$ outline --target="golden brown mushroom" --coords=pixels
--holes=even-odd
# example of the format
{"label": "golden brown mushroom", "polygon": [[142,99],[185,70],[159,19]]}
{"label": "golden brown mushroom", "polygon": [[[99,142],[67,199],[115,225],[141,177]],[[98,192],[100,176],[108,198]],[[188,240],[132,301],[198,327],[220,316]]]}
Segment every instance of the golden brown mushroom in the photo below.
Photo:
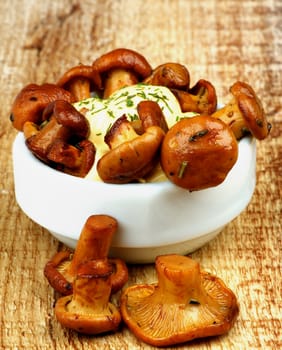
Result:
{"label": "golden brown mushroom", "polygon": [[99,334],[112,331],[117,331],[119,325],[121,321],[121,316],[119,311],[115,305],[110,302],[111,288],[112,266],[106,259],[89,261],[79,266],[76,277],[73,284],[73,295],[61,297],[56,303],[55,308],[55,314],[57,319],[63,326],[84,334]]}
{"label": "golden brown mushroom", "polygon": [[112,293],[115,293],[122,288],[128,279],[128,272],[126,264],[121,259],[115,258],[108,259],[108,254],[113,236],[117,229],[118,224],[116,220],[110,216],[106,215],[91,215],[86,221],[82,230],[74,253],[71,251],[58,252],[46,265],[44,269],[44,274],[52,287],[57,291],[64,295],[68,295],[72,293],[72,286],[74,279],[77,274],[79,266],[87,261],[98,260],[107,260],[112,267],[111,281],[112,287]]}
{"label": "golden brown mushroom", "polygon": [[199,190],[218,185],[223,182],[229,172],[237,160],[238,154],[238,146],[237,141],[232,131],[225,123],[218,119],[208,116],[201,115],[189,118],[185,118],[176,123],[166,134],[163,141],[161,151],[161,166],[168,179],[178,186],[192,191]]}
{"label": "golden brown mushroom", "polygon": [[163,114],[162,110],[157,102],[148,100],[144,100],[140,102],[139,102],[137,106],[137,112],[142,125],[143,133],[148,127],[153,126],[157,126],[161,127],[164,130],[165,134],[168,130],[168,126],[165,118]]}
{"label": "golden brown mushroom", "polygon": [[59,170],[75,176],[84,177],[89,171],[94,163],[95,153],[95,146],[87,138],[90,131],[89,124],[84,115],[80,113],[69,103],[63,100],[56,100],[48,105],[42,113],[44,121],[41,127],[31,122],[26,122],[23,129],[26,139],[26,145],[33,154],[42,161]]}
{"label": "golden brown mushroom", "polygon": [[150,76],[146,78],[143,82],[150,85],[158,85],[176,89],[185,90],[189,88],[190,81],[190,77],[189,72],[186,67],[178,63],[169,62],[158,66],[155,68]]}
{"label": "golden brown mushroom", "polygon": [[267,122],[265,113],[260,100],[251,86],[246,83],[238,81],[231,86],[230,91],[233,96],[229,103],[211,115],[214,117],[223,120],[226,124],[230,126],[237,139],[241,139],[246,134],[250,133],[259,140],[265,139],[268,135],[271,128],[271,124]]}
{"label": "golden brown mushroom", "polygon": [[181,107],[182,112],[194,112],[202,114],[212,114],[216,110],[217,104],[217,98],[216,91],[213,85],[208,80],[200,79],[192,88],[186,91],[178,89],[170,89],[174,94],[178,100]]}
{"label": "golden brown mushroom", "polygon": [[133,85],[150,75],[152,70],[150,65],[147,61],[144,56],[135,51],[124,48],[118,48],[107,53],[101,56],[93,62],[93,65],[97,70],[103,78],[104,86],[103,98],[107,98],[114,92],[121,88],[126,86]]}
{"label": "golden brown mushroom", "polygon": [[124,321],[137,338],[153,346],[170,346],[189,341],[196,338],[200,338],[224,334],[230,330],[233,325],[239,310],[236,298],[233,292],[227,288],[221,279],[200,269],[199,263],[188,257],[173,254],[156,257],[156,269],[158,277],[158,283],[149,285],[144,284],[130,286],[123,291],[121,298],[121,312]]}
{"label": "golden brown mushroom", "polygon": [[157,157],[160,146],[164,136],[164,132],[162,128],[158,126],[154,126],[148,127],[142,135],[138,135],[131,124],[124,115],[118,119],[113,125],[109,133],[105,136],[105,140],[111,148],[107,153],[100,158],[97,164],[97,170],[98,174],[103,181],[107,183],[114,183],[118,184],[127,183],[137,180],[137,181],[144,177],[153,169],[157,162]]}
{"label": "golden brown mushroom", "polygon": [[80,101],[91,97],[91,91],[95,90],[100,90],[102,82],[101,83],[101,78],[97,70],[93,66],[81,65],[73,67],[66,72],[64,74],[57,82],[57,85],[62,88],[71,92],[75,99],[75,101]]}
{"label": "golden brown mushroom", "polygon": [[53,84],[46,84],[48,83],[42,85],[30,84],[24,87],[18,94],[15,99],[13,103],[11,112],[10,119],[13,125],[17,130],[22,131],[24,125],[26,121],[29,121],[39,125],[42,121],[42,113],[48,104],[56,100],[64,100],[68,102],[74,102],[74,96],[69,92],[60,87]]}

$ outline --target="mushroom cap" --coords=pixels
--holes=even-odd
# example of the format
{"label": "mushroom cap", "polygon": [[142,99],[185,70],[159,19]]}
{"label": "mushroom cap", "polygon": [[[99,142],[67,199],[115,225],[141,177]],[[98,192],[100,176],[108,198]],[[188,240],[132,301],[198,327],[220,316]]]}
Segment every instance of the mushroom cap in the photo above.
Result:
{"label": "mushroom cap", "polygon": [[123,291],[120,302],[123,320],[136,337],[153,346],[169,346],[189,341],[193,339],[223,334],[229,331],[233,325],[239,310],[235,295],[224,283],[221,279],[204,271],[201,271],[198,263],[188,257],[173,254],[165,256],[159,256],[156,260],[156,268],[158,276],[158,283],[149,285],[143,284],[130,286]]}
{"label": "mushroom cap", "polygon": [[127,183],[141,178],[147,175],[152,170],[156,163],[156,157],[165,133],[159,126],[151,126],[142,135],[138,136],[132,140],[123,142],[118,146],[112,149],[99,159],[97,166],[97,171],[100,177],[104,182],[111,183]]}
{"label": "mushroom cap", "polygon": [[222,121],[210,116],[201,115],[189,118],[185,118],[176,123],[166,134],[163,141],[161,149],[161,166],[167,177],[175,184],[191,191],[203,189],[218,185],[223,182],[229,172],[237,160],[238,154],[238,146],[236,138],[230,128]]}
{"label": "mushroom cap", "polygon": [[72,296],[68,295],[59,299],[56,304],[55,311],[57,319],[62,325],[83,334],[99,334],[117,330],[121,321],[121,316],[117,309],[113,304],[109,303],[109,311],[108,315],[92,316],[87,314],[83,315],[66,311],[67,305],[72,301]]}
{"label": "mushroom cap", "polygon": [[43,113],[43,121],[48,120],[53,115],[58,124],[68,129],[73,137],[75,136],[79,141],[88,137],[90,133],[90,126],[88,121],[86,117],[81,113],[71,104],[66,101],[58,99],[47,105]]}
{"label": "mushroom cap", "polygon": [[178,63],[168,62],[169,63],[162,64],[155,68],[150,76],[146,78],[143,82],[150,85],[156,85],[165,86],[169,88],[182,89],[188,89],[190,82],[190,77],[189,72],[185,66]]}
{"label": "mushroom cap", "polygon": [[27,85],[19,92],[14,101],[12,107],[11,114],[10,118],[14,126],[17,130],[22,131],[24,123],[28,121],[32,122],[36,124],[40,124],[42,120],[42,113],[46,106],[53,101],[58,100],[64,100],[70,102],[68,103],[74,102],[74,98],[69,92],[58,86],[54,84],[46,84],[48,83],[42,85],[32,84]]}
{"label": "mushroom cap", "polygon": [[260,140],[264,139],[268,136],[271,126],[267,121],[265,113],[260,100],[251,86],[244,82],[238,81],[231,86],[230,91],[233,95],[237,102],[239,109],[241,112],[245,121],[247,127],[254,137]]}
{"label": "mushroom cap", "polygon": [[138,77],[144,79],[151,74],[152,69],[150,65],[143,55],[133,50],[128,49],[124,48],[119,48],[102,55],[93,62],[93,66],[97,69],[100,74],[104,73],[113,69],[122,69],[129,70],[135,72]]}
{"label": "mushroom cap", "polygon": [[63,88],[68,89],[68,85],[74,80],[79,79],[86,79],[90,81],[96,88],[101,89],[101,78],[98,72],[94,66],[90,65],[79,65],[74,67],[73,67],[66,71],[63,75],[57,82],[56,85]]}

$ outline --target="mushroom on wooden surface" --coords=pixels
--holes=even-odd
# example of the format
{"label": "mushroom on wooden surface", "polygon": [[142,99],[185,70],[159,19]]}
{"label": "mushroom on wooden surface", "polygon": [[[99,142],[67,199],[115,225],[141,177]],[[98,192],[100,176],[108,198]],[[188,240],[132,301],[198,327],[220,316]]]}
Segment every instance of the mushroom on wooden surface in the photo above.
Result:
{"label": "mushroom on wooden surface", "polygon": [[152,69],[145,57],[136,51],[124,48],[119,48],[102,55],[93,62],[93,66],[98,71],[102,78],[103,84],[103,98],[107,98],[113,93],[117,90],[123,87],[136,84],[151,74]]}
{"label": "mushroom on wooden surface", "polygon": [[230,330],[233,325],[239,310],[236,297],[232,291],[228,288],[221,279],[200,269],[199,263],[186,256],[171,254],[156,257],[156,269],[159,281],[155,284],[147,284],[133,285],[124,290],[121,297],[121,313],[124,321],[137,338],[153,346],[171,346],[189,341],[196,338],[200,338],[224,334]]}
{"label": "mushroom on wooden surface", "polygon": [[173,126],[166,134],[163,141],[161,149],[161,165],[163,170],[170,181],[181,187],[191,191],[199,190],[218,185],[223,182],[229,172],[237,161],[238,155],[238,143],[231,129],[222,121],[213,117],[204,115],[200,115],[194,117],[182,119]]}
{"label": "mushroom on wooden surface", "polygon": [[260,100],[251,86],[244,82],[238,81],[229,88],[232,95],[232,98],[229,103],[212,114],[213,117],[223,120],[232,129],[237,139],[241,139],[246,134],[252,134],[256,139],[261,140],[265,139],[268,135],[271,129],[271,124],[267,120],[262,104]]}
{"label": "mushroom on wooden surface", "polygon": [[13,125],[17,130],[22,131],[24,125],[26,121],[29,121],[39,125],[42,121],[42,113],[48,104],[56,100],[64,100],[71,103],[75,100],[73,95],[69,92],[62,88],[54,84],[45,83],[41,85],[33,84],[29,84],[22,89],[18,94],[15,99],[12,106],[11,112],[10,119]]}
{"label": "mushroom on wooden surface", "polygon": [[111,283],[112,293],[115,293],[122,288],[128,279],[128,272],[126,264],[121,259],[115,258],[108,258],[109,251],[113,236],[116,233],[118,226],[117,220],[108,215],[91,215],[86,221],[81,232],[75,251],[73,252],[69,250],[59,252],[45,265],[44,274],[52,287],[57,291],[64,295],[68,295],[72,293],[72,285],[80,265],[88,261],[99,260],[106,260],[112,266]]}
{"label": "mushroom on wooden surface", "polygon": [[110,300],[112,284],[113,265],[105,259],[95,259],[83,263],[78,267],[73,284],[73,294],[62,297],[57,300],[55,307],[55,314],[57,319],[63,326],[84,334],[100,334],[117,330],[121,321],[121,316],[118,309]]}

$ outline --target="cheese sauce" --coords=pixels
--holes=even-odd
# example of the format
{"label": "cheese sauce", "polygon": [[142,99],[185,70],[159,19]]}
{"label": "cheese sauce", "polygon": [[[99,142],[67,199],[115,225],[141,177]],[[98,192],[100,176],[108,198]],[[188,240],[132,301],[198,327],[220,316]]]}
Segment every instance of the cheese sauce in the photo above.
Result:
{"label": "cheese sauce", "polygon": [[[95,162],[87,177],[91,179],[101,181],[96,170],[96,166],[97,162],[109,149],[108,145],[104,142],[104,137],[115,121],[125,114],[130,122],[138,119],[137,106],[140,101],[145,100],[149,100],[157,102],[161,108],[169,128],[182,118],[195,115],[195,113],[182,113],[180,106],[175,96],[168,88],[161,86],[156,86],[141,84],[131,86],[122,88],[113,94],[107,99],[103,99],[96,97],[92,97],[74,104],[76,109],[85,115],[90,124],[91,131],[89,139],[93,142],[96,148],[96,153]],[[154,175],[149,180],[150,182],[161,181],[165,179],[159,166]]]}

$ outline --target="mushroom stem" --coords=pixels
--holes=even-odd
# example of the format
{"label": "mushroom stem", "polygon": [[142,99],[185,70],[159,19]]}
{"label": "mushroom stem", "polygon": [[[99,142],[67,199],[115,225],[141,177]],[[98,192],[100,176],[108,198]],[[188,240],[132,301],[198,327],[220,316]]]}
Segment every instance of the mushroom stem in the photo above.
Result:
{"label": "mushroom stem", "polygon": [[219,119],[229,126],[232,130],[237,140],[241,139],[243,136],[250,133],[249,129],[247,127],[244,119],[237,104],[235,99],[231,99],[231,101],[221,108],[212,114],[213,117]]}
{"label": "mushroom stem", "polygon": [[156,258],[156,269],[158,277],[158,283],[159,287],[155,297],[159,299],[159,295],[165,295],[166,303],[187,305],[191,300],[195,300],[198,294],[199,286],[201,286],[200,266],[195,260],[184,258],[179,255],[169,255],[165,256],[161,256]]}
{"label": "mushroom stem", "polygon": [[113,266],[105,260],[92,260],[80,266],[73,284],[73,296],[71,302],[67,306],[67,310],[70,312],[78,312],[82,314],[87,314],[92,313],[95,309],[95,314],[104,313],[108,307],[108,303],[111,293],[111,275],[113,272]]}
{"label": "mushroom stem", "polygon": [[103,96],[104,100],[105,99],[109,97],[116,91],[124,87],[133,85],[138,83],[138,79],[136,75],[128,70],[124,69],[116,68],[118,69],[114,69],[110,70],[107,74],[107,78],[105,80]]}
{"label": "mushroom stem", "polygon": [[71,275],[75,275],[80,264],[87,261],[97,259],[105,259],[107,258],[113,236],[117,229],[117,220],[107,215],[92,215],[86,221],[82,230],[80,238],[78,241],[76,249],[74,254],[73,259],[68,269],[67,273]]}
{"label": "mushroom stem", "polygon": [[93,260],[83,264],[79,267],[73,287],[73,295],[66,296],[59,299],[55,306],[55,313],[58,321],[64,326],[75,330],[78,332],[88,334],[98,334],[111,331],[116,331],[121,321],[121,316],[119,311],[114,304],[110,303],[111,287],[112,265],[108,263],[105,259],[100,260]]}
{"label": "mushroom stem", "polygon": [[88,261],[98,260],[107,262],[112,266],[111,285],[111,292],[114,293],[121,289],[128,279],[128,270],[124,261],[117,258],[108,259],[108,254],[110,247],[112,238],[117,229],[118,224],[115,219],[107,215],[92,215],[86,221],[80,235],[77,245],[77,247],[73,255],[70,252],[65,255],[58,253],[45,265],[44,273],[49,282],[54,289],[65,295],[69,295],[72,291],[72,285],[80,266]]}
{"label": "mushroom stem", "polygon": [[80,101],[91,97],[90,84],[90,83],[89,79],[83,78],[75,78],[70,84],[69,89],[70,93],[74,96],[76,101]]}

